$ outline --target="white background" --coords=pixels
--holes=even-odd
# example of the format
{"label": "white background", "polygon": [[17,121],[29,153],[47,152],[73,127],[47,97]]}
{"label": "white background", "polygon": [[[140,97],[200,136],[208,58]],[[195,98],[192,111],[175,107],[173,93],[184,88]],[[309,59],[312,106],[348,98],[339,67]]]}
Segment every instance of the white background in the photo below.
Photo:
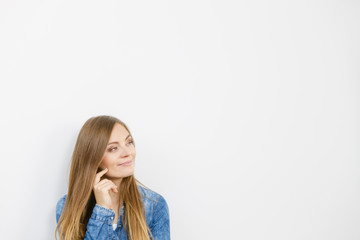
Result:
{"label": "white background", "polygon": [[107,114],[116,116],[128,125],[136,143],[137,152],[135,176],[147,186],[164,196],[170,208],[172,240],[226,239],[267,240],[360,240],[360,127],[360,83],[360,2],[348,0],[328,1],[313,0],[301,1],[245,1],[203,0],[161,1],[17,0],[1,0],[0,5],[0,52],[1,170],[0,239],[54,239],[56,201],[67,192],[69,164],[77,135],[83,123],[92,116]]}

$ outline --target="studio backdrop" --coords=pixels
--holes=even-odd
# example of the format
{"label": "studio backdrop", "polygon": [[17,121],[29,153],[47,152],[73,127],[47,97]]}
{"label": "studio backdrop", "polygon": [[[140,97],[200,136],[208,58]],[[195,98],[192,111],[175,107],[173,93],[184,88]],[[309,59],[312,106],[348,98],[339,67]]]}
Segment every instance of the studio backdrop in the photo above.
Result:
{"label": "studio backdrop", "polygon": [[213,0],[205,1],[114,1],[54,0],[50,1],[2,0],[0,4],[0,151],[2,171],[0,175],[0,239],[53,239],[56,225],[55,209],[58,199],[67,193],[71,157],[80,128],[88,118],[99,115],[112,115],[127,123],[136,143],[135,177],[165,198],[169,207],[172,240],[227,239],[252,240],[360,240],[360,127],[360,44],[360,1],[337,1],[309,0],[301,1],[262,0],[250,1]]}

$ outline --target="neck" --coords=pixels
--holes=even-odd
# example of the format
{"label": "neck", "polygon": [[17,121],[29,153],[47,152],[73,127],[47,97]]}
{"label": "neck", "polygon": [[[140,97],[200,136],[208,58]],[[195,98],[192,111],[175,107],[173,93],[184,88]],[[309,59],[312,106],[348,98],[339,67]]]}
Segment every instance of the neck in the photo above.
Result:
{"label": "neck", "polygon": [[120,183],[121,185],[122,178],[118,178],[114,179],[108,179],[110,180],[117,186],[118,186],[119,189],[120,187]]}

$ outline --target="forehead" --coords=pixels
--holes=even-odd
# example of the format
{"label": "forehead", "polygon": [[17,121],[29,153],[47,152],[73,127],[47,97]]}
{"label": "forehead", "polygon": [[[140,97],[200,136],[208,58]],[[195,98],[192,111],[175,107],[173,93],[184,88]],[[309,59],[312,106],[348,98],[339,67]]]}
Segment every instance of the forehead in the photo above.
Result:
{"label": "forehead", "polygon": [[125,140],[125,139],[129,134],[129,133],[125,128],[125,127],[118,123],[116,123],[113,128],[109,141],[109,142],[114,141],[121,140]]}

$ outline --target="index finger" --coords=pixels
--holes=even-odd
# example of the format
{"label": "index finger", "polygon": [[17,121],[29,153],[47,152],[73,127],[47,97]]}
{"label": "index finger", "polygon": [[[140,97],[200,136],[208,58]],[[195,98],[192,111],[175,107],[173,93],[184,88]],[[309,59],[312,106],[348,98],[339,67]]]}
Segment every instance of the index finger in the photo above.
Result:
{"label": "index finger", "polygon": [[98,183],[103,175],[109,170],[106,168],[105,169],[97,173],[95,178],[94,185]]}

